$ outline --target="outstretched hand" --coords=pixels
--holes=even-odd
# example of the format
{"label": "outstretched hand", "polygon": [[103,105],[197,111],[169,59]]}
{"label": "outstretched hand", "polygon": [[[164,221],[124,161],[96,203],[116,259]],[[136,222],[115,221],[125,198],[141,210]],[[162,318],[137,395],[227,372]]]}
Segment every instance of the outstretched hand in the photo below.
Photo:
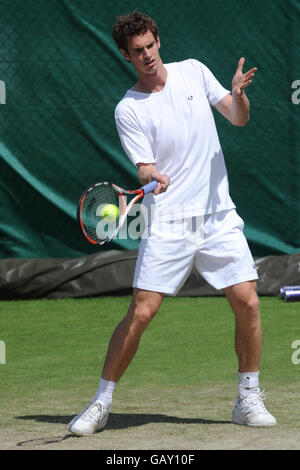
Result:
{"label": "outstretched hand", "polygon": [[245,58],[243,57],[239,59],[237,69],[232,81],[232,96],[237,97],[241,97],[244,93],[244,89],[249,86],[252,82],[252,80],[257,69],[256,67],[251,68],[250,70],[245,73],[243,73],[243,67],[245,62]]}

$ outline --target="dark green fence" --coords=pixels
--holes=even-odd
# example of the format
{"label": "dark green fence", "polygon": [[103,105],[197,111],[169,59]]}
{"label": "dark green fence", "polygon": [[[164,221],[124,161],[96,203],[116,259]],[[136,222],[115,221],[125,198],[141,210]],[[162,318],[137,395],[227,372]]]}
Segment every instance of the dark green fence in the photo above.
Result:
{"label": "dark green fence", "polygon": [[[255,256],[300,252],[299,156],[300,122],[299,92],[300,84],[300,5],[298,0],[184,0],[120,1],[84,0],[0,0],[0,133],[0,258],[65,258],[81,256],[98,251],[83,239],[76,224],[76,203],[82,189],[96,180],[111,180],[129,188],[137,185],[136,172],[121,148],[114,123],[114,108],[125,92],[135,81],[134,71],[121,57],[111,37],[111,32],[116,16],[137,8],[156,18],[160,31],[162,59],[166,62],[177,61],[192,57],[204,62],[213,72],[225,87],[229,87],[239,58],[246,56],[246,67],[258,66],[258,72],[248,93],[251,103],[251,120],[245,128],[235,128],[218,115],[216,119],[228,169],[232,197],[246,224],[245,232]],[[113,243],[110,248],[126,250],[137,248],[138,240],[121,240]]]}

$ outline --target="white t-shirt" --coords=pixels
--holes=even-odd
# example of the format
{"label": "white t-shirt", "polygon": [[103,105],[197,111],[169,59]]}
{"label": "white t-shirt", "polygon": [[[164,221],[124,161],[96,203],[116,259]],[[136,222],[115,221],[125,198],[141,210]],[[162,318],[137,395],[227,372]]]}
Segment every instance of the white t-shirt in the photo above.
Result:
{"label": "white t-shirt", "polygon": [[141,162],[155,164],[159,172],[170,177],[170,184],[166,192],[158,195],[149,194],[144,197],[143,203],[148,211],[155,205],[155,212],[161,219],[168,220],[213,213],[235,207],[229,195],[228,177],[211,107],[216,104],[229,93],[217,80],[206,66],[197,60],[191,59],[164,65],[167,71],[167,81],[162,91],[154,93],[141,93],[130,89],[116,107],[115,118],[117,128],[123,149],[134,165]]}

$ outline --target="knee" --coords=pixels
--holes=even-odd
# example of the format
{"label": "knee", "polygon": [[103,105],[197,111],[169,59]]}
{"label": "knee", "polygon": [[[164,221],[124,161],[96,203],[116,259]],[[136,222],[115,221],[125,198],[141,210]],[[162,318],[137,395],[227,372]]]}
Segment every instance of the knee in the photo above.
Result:
{"label": "knee", "polygon": [[246,302],[245,304],[245,308],[248,313],[252,315],[258,315],[259,313],[259,300],[255,292]]}
{"label": "knee", "polygon": [[255,292],[250,295],[250,296],[245,298],[240,301],[239,310],[243,315],[247,317],[248,321],[255,324],[260,319],[259,308],[259,301],[258,297]]}
{"label": "knee", "polygon": [[156,312],[149,306],[147,305],[136,305],[135,309],[134,310],[134,321],[143,327],[144,325],[145,327],[150,323]]}
{"label": "knee", "polygon": [[152,320],[156,314],[159,308],[159,305],[154,304],[146,302],[135,302],[132,306],[132,320],[131,325],[133,330],[141,333],[145,330]]}

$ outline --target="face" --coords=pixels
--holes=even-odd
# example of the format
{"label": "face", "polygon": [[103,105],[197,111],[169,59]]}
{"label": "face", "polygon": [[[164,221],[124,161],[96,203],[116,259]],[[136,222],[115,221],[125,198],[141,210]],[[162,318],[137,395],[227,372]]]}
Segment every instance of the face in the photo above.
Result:
{"label": "face", "polygon": [[153,74],[157,72],[161,61],[159,53],[160,43],[159,36],[156,41],[151,31],[147,31],[145,34],[133,37],[128,39],[128,44],[127,51],[121,50],[122,54],[126,60],[131,62],[138,74]]}

